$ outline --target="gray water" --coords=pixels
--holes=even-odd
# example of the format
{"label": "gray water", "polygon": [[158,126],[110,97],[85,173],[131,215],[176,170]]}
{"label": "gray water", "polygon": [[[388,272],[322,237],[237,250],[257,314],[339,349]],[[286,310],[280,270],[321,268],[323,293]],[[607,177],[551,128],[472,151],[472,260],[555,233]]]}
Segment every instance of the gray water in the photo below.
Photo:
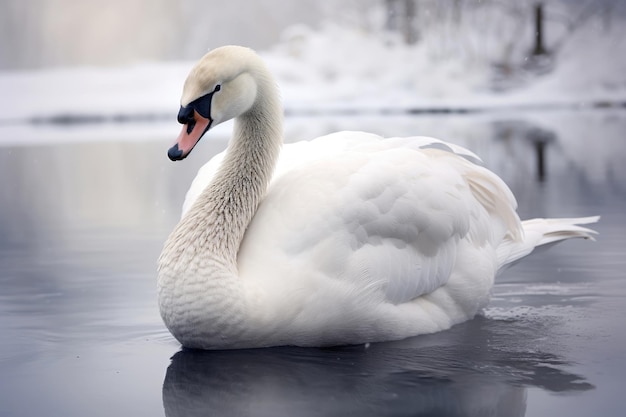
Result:
{"label": "gray water", "polygon": [[[439,416],[621,416],[626,369],[626,163],[626,111],[591,111],[520,115],[410,117],[290,118],[287,125],[287,137],[301,139],[340,129],[362,128],[389,135],[419,133],[438,136],[472,148],[509,184],[518,198],[522,217],[602,215],[597,241],[569,241],[526,260],[497,280],[489,307],[475,319],[438,334],[420,336],[397,342],[324,349],[279,348],[217,352],[183,351],[162,325],[156,305],[155,264],[163,242],[177,220],[185,192],[199,165],[225,145],[225,138],[210,133],[186,161],[174,164],[165,158],[172,137],[137,137],[142,141],[128,141],[111,126],[85,126],[83,142],[70,141],[0,146],[0,391],[0,416],[232,416],[402,415]],[[88,140],[95,130],[107,128],[111,133],[111,140]],[[543,149],[545,170],[542,180],[538,172],[538,148]],[[51,129],[63,132],[63,126],[37,127]]]}

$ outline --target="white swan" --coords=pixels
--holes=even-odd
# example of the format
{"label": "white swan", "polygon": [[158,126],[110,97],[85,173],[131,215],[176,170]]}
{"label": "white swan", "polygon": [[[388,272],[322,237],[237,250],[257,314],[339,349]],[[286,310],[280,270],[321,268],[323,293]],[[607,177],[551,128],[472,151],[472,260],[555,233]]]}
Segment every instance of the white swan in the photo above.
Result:
{"label": "white swan", "polygon": [[465,149],[430,138],[419,137],[384,139],[368,133],[341,132],[308,142],[282,146],[282,111],[275,82],[261,59],[250,49],[228,45],[206,54],[192,70],[184,85],[179,120],[185,126],[168,155],[174,160],[183,159],[209,128],[235,117],[234,133],[227,150],[202,167],[186,197],[183,217],[165,243],[158,267],[158,293],[161,316],[172,334],[186,347],[209,349],[261,347],[280,345],[321,346],[391,340],[442,330],[473,317],[487,303],[495,275],[506,266],[532,252],[534,247],[573,237],[591,237],[594,231],[576,225],[596,222],[598,217],[519,221],[514,196],[500,178],[480,165],[479,158]]}

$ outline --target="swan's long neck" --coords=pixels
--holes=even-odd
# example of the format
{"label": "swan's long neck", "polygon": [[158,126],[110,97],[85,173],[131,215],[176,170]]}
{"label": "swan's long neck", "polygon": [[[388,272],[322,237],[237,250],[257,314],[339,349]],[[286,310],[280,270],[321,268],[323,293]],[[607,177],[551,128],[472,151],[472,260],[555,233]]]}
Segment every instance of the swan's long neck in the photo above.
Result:
{"label": "swan's long neck", "polygon": [[159,301],[163,318],[170,330],[186,347],[209,347],[197,345],[196,341],[213,339],[225,341],[231,336],[238,334],[247,311],[242,285],[237,272],[237,253],[247,227],[254,215],[271,179],[282,143],[282,111],[274,81],[267,71],[262,68],[253,73],[257,81],[257,99],[252,108],[235,119],[233,135],[221,166],[213,179],[171,234],[166,243],[159,262]]}
{"label": "swan's long neck", "polygon": [[199,197],[181,223],[187,228],[187,235],[196,236],[199,226],[206,232],[206,252],[202,255],[207,258],[214,258],[231,266],[235,266],[238,249],[246,229],[255,214],[258,205],[263,197],[274,170],[282,141],[282,127],[280,110],[267,105],[272,104],[263,94],[267,94],[259,89],[259,100],[252,109],[235,120],[234,133],[223,161],[213,180]]}

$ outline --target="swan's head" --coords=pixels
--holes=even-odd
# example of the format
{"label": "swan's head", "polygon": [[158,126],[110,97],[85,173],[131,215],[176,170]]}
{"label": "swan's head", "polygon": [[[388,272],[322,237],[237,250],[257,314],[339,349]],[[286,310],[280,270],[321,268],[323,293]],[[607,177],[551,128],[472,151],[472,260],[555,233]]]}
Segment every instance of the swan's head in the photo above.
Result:
{"label": "swan's head", "polygon": [[253,106],[257,95],[257,85],[250,71],[250,64],[259,59],[253,51],[247,48],[234,46],[226,46],[214,50],[206,54],[193,68],[187,78],[184,85],[178,120],[183,126],[175,145],[169,149],[168,156],[173,161],[184,159],[191,151],[206,132],[214,126],[245,113]]}

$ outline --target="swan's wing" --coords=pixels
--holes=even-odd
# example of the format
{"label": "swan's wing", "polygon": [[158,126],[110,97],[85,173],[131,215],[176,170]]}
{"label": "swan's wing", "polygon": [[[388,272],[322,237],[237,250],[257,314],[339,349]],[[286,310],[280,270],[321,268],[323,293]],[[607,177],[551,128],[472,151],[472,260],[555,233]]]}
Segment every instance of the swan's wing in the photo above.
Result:
{"label": "swan's wing", "polygon": [[[321,137],[314,142],[301,142],[287,146],[277,166],[274,180],[294,168],[304,164],[348,152],[355,146],[379,143],[382,138],[376,135],[362,132],[342,132]],[[407,138],[391,138],[386,140],[393,146],[407,146],[417,149],[438,149],[453,153],[481,166],[483,162],[476,154],[460,146],[429,137],[409,137]],[[200,168],[187,193],[183,205],[181,217],[186,213],[213,177],[225,155],[225,151],[216,155]]]}
{"label": "swan's wing", "polygon": [[[364,136],[353,133],[342,133],[319,139],[314,142],[285,147],[277,174],[246,233],[240,252],[240,276],[264,280],[263,287],[290,279],[290,275],[311,276],[313,281],[327,280],[323,285],[340,285],[344,290],[368,292],[397,305],[433,291],[446,283],[455,265],[459,240],[471,235],[478,245],[485,244],[492,230],[489,207],[499,204],[499,179],[488,171],[468,161],[476,157],[468,151],[450,146],[429,138],[404,138],[380,140],[372,135]],[[482,191],[482,195],[476,195],[475,187]],[[291,270],[281,270],[283,265],[288,265]]]}

